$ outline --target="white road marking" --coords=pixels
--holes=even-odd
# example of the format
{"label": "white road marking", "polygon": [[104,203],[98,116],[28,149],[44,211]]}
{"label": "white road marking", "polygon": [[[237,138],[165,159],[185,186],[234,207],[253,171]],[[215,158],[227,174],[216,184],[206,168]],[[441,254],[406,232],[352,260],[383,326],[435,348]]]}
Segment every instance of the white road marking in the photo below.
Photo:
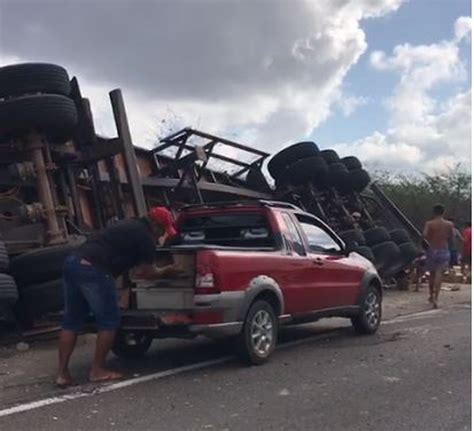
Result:
{"label": "white road marking", "polygon": [[443,310],[439,309],[430,309],[432,310],[428,310],[411,314],[398,316],[392,319],[385,321],[381,322],[382,325],[392,324],[397,323],[420,319],[421,319],[428,316],[439,314],[443,312]]}
{"label": "white road marking", "polygon": [[109,392],[145,382],[170,376],[215,365],[223,364],[233,359],[232,355],[220,358],[201,362],[189,365],[171,369],[139,377],[100,386],[89,392],[85,392],[79,391],[59,396],[51,397],[40,400],[27,403],[0,410],[0,417],[3,417],[18,413],[36,409],[50,405],[59,403]]}
{"label": "white road marking", "polygon": [[[215,359],[175,368],[162,371],[109,384],[104,384],[91,391],[79,391],[26,403],[7,408],[0,410],[0,418],[18,413],[24,412],[55,404],[109,392],[146,382],[163,378],[203,368],[226,363],[234,359],[233,355]],[[419,319],[428,315],[440,313],[443,310],[438,309],[434,310],[430,310],[394,318],[380,323],[383,325],[404,322]],[[333,332],[342,328],[334,328],[330,330],[314,336],[281,344],[278,349],[304,344],[329,335],[332,331]]]}

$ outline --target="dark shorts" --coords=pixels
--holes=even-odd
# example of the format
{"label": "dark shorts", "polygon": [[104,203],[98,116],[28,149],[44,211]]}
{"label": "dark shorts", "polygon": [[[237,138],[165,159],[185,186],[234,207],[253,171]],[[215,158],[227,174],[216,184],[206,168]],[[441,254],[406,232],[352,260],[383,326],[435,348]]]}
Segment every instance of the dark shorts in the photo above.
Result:
{"label": "dark shorts", "polygon": [[459,258],[458,255],[458,251],[456,250],[450,250],[450,257],[449,266],[452,267],[458,265]]}
{"label": "dark shorts", "polygon": [[83,325],[85,318],[91,313],[95,318],[98,330],[114,330],[118,328],[120,324],[120,312],[118,307],[115,282],[112,276],[92,266],[80,264],[82,258],[72,255],[65,260],[63,277],[64,279],[64,297],[65,307],[62,328],[76,332],[80,331]]}
{"label": "dark shorts", "polygon": [[445,270],[448,268],[450,260],[450,251],[447,249],[435,249],[429,248],[426,253],[426,267],[428,271],[432,272],[441,270]]}

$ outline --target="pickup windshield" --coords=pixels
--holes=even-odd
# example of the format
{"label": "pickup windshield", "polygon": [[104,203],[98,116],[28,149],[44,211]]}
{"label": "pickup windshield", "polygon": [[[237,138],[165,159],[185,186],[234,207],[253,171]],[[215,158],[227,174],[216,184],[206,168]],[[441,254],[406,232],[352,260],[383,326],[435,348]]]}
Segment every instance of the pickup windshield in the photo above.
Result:
{"label": "pickup windshield", "polygon": [[182,244],[206,244],[222,246],[241,247],[250,248],[275,247],[275,242],[270,228],[264,215],[256,213],[236,213],[234,214],[212,214],[203,216],[187,217],[179,226]]}

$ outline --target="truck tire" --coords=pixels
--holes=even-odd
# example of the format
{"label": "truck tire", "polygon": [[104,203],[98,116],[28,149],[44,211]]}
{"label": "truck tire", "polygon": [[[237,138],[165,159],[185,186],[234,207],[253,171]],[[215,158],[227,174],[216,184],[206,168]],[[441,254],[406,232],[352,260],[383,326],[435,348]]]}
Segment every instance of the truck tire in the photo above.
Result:
{"label": "truck tire", "polygon": [[14,99],[0,101],[0,134],[7,136],[19,136],[31,131],[35,131],[46,134],[53,141],[64,141],[71,137],[75,130],[78,120],[78,116],[75,104],[72,100],[64,96],[58,95],[35,95],[31,96],[24,96]]}
{"label": "truck tire", "polygon": [[251,305],[245,319],[242,331],[237,340],[237,354],[247,363],[253,365],[260,365],[266,362],[275,348],[278,334],[278,324],[274,308],[266,301],[262,300],[258,300]]}
{"label": "truck tire", "polygon": [[382,316],[381,291],[374,286],[369,286],[363,293],[360,303],[360,309],[359,314],[351,319],[352,324],[356,333],[362,335],[369,335],[376,332],[380,325]]}
{"label": "truck tire", "polygon": [[368,186],[371,180],[370,176],[366,170],[362,169],[355,169],[349,171],[349,179],[353,190],[360,193]]}
{"label": "truck tire", "polygon": [[268,164],[268,170],[271,176],[276,180],[278,176],[282,173],[285,168],[297,161],[306,158],[315,156],[319,153],[319,149],[315,143],[311,141],[304,141],[292,145],[282,150],[272,157]]}
{"label": "truck tire", "polygon": [[20,319],[29,321],[34,318],[42,316],[48,313],[52,313],[62,311],[64,307],[64,296],[63,279],[58,279],[42,283],[34,284],[27,286],[19,287],[19,299],[17,305],[17,313]]}
{"label": "truck tire", "polygon": [[353,229],[355,230],[349,230],[341,232],[339,235],[343,241],[347,244],[350,244],[351,242],[355,242],[360,246],[365,246],[366,244],[365,238],[363,232],[359,230]]}
{"label": "truck tire", "polygon": [[367,246],[373,246],[380,243],[388,241],[392,241],[391,240],[390,236],[386,228],[382,227],[374,227],[364,231],[364,235],[366,242]]}
{"label": "truck tire", "polygon": [[398,244],[406,243],[411,241],[410,237],[406,230],[402,229],[396,229],[389,232],[391,239],[391,240]]}
{"label": "truck tire", "polygon": [[375,260],[375,257],[370,247],[366,246],[358,246],[360,247],[356,247],[354,251],[360,255],[364,257],[374,264]]}
{"label": "truck tire", "polygon": [[329,166],[328,180],[327,182],[329,186],[334,187],[338,191],[342,193],[347,193],[352,190],[352,186],[350,182],[349,172],[347,168],[341,163],[330,163]]}
{"label": "truck tire", "polygon": [[319,153],[322,158],[329,164],[338,163],[340,162],[340,159],[336,151],[335,151],[331,149],[326,149],[328,150],[323,150]]}
{"label": "truck tire", "polygon": [[409,241],[399,244],[398,245],[398,246],[400,250],[401,258],[404,265],[408,265],[411,264],[416,257],[418,253],[418,252],[417,248],[413,242]]}
{"label": "truck tire", "polygon": [[352,156],[348,156],[348,157],[341,158],[340,161],[342,163],[346,166],[349,171],[353,170],[362,169],[362,165],[360,161],[357,157]]}
{"label": "truck tire", "polygon": [[4,242],[0,241],[0,272],[6,271],[9,265],[9,258]]}
{"label": "truck tire", "polygon": [[401,270],[402,264],[399,246],[397,246],[394,242],[390,241],[385,241],[375,245],[371,248],[374,255],[375,261],[375,266],[377,270],[383,278],[392,277]]}
{"label": "truck tire", "polygon": [[62,67],[54,64],[40,63],[27,63],[11,65],[0,68],[0,97],[17,96],[28,94],[41,93],[55,94],[68,96],[71,91],[70,81],[67,71]]}
{"label": "truck tire", "polygon": [[111,351],[118,357],[124,359],[137,359],[143,357],[149,349],[152,343],[153,339],[151,336],[141,332],[118,331],[115,337],[114,343]]}
{"label": "truck tire", "polygon": [[270,193],[271,191],[270,187],[263,173],[260,168],[256,167],[251,167],[246,177],[246,181],[249,188],[266,193]]}
{"label": "truck tire", "polygon": [[18,299],[18,292],[16,284],[14,279],[9,275],[0,273],[0,303],[9,305],[13,305]]}
{"label": "truck tire", "polygon": [[320,156],[314,156],[297,161],[285,169],[283,173],[278,178],[278,186],[292,185],[296,186],[310,183],[314,183],[316,185],[325,183],[328,171],[328,167],[325,161]]}
{"label": "truck tire", "polygon": [[15,279],[19,287],[27,286],[33,284],[38,284],[49,281],[58,279],[62,277],[64,259],[78,247],[74,245],[62,245],[34,250],[23,254],[11,259],[10,266],[10,272]]}

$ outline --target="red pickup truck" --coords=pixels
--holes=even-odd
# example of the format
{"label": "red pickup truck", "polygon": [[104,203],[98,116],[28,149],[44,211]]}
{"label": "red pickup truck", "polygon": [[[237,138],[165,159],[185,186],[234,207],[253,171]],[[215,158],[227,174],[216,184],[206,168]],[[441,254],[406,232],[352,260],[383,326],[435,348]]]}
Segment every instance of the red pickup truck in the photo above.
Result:
{"label": "red pickup truck", "polygon": [[157,251],[158,264],[165,264],[172,259],[181,269],[180,276],[162,279],[154,283],[137,281],[133,290],[130,310],[124,312],[121,328],[113,350],[119,356],[136,356],[146,353],[153,338],[206,336],[235,338],[238,354],[251,364],[260,364],[266,361],[274,350],[280,325],[311,322],[323,317],[349,317],[357,333],[370,334],[377,330],[381,319],[382,282],[370,261],[353,251],[322,221],[290,204],[277,202],[256,201],[249,203],[226,203],[185,207],[180,213],[177,221],[181,244]]}

